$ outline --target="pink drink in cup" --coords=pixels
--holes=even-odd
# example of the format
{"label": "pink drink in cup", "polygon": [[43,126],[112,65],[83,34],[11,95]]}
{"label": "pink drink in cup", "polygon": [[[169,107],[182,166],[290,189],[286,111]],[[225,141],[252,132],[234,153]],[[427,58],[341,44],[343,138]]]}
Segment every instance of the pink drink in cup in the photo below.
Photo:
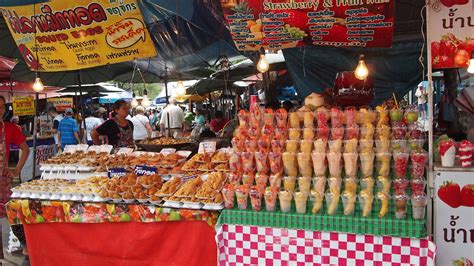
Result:
{"label": "pink drink in cup", "polygon": [[253,186],[250,191],[250,196],[252,208],[253,211],[260,211],[262,208],[262,193],[257,186]]}
{"label": "pink drink in cup", "polygon": [[238,208],[242,210],[246,210],[247,209],[248,199],[248,190],[247,186],[243,185],[237,188],[235,192],[236,198],[237,198]]}
{"label": "pink drink in cup", "polygon": [[233,209],[234,205],[235,194],[235,190],[233,186],[234,185],[228,184],[222,189],[222,192],[224,200],[224,204],[226,209]]}
{"label": "pink drink in cup", "polygon": [[276,187],[267,187],[264,194],[265,203],[266,211],[275,211],[276,209],[276,203],[278,192],[279,189]]}
{"label": "pink drink in cup", "polygon": [[427,152],[423,150],[416,149],[411,152],[411,156],[410,157],[412,166],[411,171],[411,178],[414,179],[423,178],[424,176],[425,166],[428,158],[428,154]]}
{"label": "pink drink in cup", "polygon": [[395,177],[400,178],[406,177],[407,171],[407,167],[408,163],[409,155],[407,152],[401,151],[396,151],[393,153],[394,165],[394,169]]}

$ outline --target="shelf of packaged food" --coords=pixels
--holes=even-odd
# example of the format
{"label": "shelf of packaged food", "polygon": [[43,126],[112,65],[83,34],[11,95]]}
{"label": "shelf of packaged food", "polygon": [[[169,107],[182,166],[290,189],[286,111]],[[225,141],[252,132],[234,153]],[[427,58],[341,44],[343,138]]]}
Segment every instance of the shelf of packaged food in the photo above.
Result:
{"label": "shelf of packaged food", "polygon": [[282,228],[299,229],[312,231],[335,232],[351,233],[365,235],[386,236],[416,238],[426,238],[427,234],[426,227],[426,220],[413,220],[409,214],[406,219],[397,219],[390,214],[383,218],[377,217],[377,214],[373,213],[368,217],[361,217],[356,210],[355,216],[345,216],[341,214],[332,215],[322,214],[311,214],[313,213],[300,214],[293,212],[287,213],[283,213],[279,211],[273,212],[262,211],[258,212],[250,210],[226,209],[221,212],[218,220],[217,225],[228,224],[261,226],[262,227]]}
{"label": "shelf of packaged food", "polygon": [[175,221],[204,221],[212,227],[217,223],[218,211],[183,209],[177,209],[160,207],[156,207],[152,205],[136,204],[94,203],[89,203],[65,201],[57,201],[23,200],[15,199],[9,201],[6,206],[8,220],[10,224],[27,224],[50,223],[96,223],[119,222],[143,222],[148,223],[152,222]]}

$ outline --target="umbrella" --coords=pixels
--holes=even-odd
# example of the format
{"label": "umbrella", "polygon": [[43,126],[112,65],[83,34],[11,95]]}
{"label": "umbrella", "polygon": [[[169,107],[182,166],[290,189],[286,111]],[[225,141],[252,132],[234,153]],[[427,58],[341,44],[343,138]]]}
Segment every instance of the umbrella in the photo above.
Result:
{"label": "umbrella", "polygon": [[0,57],[0,79],[9,79],[11,74],[12,69],[13,69],[18,62],[18,61],[7,57],[1,56]]}
{"label": "umbrella", "polygon": [[120,92],[124,92],[124,90],[117,87],[112,84],[104,83],[99,83],[95,84],[86,84],[79,86],[73,85],[67,86],[63,89],[57,92],[63,93],[72,92],[78,92],[82,89],[82,92],[93,93],[103,93]]}
{"label": "umbrella", "polygon": [[[0,81],[0,94],[8,99],[10,96],[30,94],[33,95],[34,91],[32,89],[32,84],[15,81],[6,80],[4,81]],[[39,94],[39,99],[49,98],[54,97],[61,96],[57,92],[60,88],[57,87],[45,86],[43,92]]]}

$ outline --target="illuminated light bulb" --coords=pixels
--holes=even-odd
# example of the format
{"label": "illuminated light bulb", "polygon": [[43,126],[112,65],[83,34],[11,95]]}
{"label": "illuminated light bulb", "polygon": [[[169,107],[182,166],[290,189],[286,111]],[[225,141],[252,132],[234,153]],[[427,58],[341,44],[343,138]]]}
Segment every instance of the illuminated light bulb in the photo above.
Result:
{"label": "illuminated light bulb", "polygon": [[35,92],[42,92],[44,88],[44,86],[40,78],[38,77],[37,77],[34,82],[33,87],[32,87]]}
{"label": "illuminated light bulb", "polygon": [[184,87],[183,80],[182,82],[181,80],[177,82],[176,92],[176,96],[181,97],[185,95],[186,93],[186,88]]}
{"label": "illuminated light bulb", "polygon": [[137,107],[138,106],[138,102],[136,98],[133,98],[131,102],[131,107]]}
{"label": "illuminated light bulb", "polygon": [[268,71],[269,69],[269,64],[267,60],[265,59],[265,55],[261,54],[260,57],[260,58],[257,64],[257,69],[260,73],[264,73]]}
{"label": "illuminated light bulb", "polygon": [[469,61],[469,66],[467,70],[468,73],[474,74],[474,52],[472,52],[471,55],[471,59]]}
{"label": "illuminated light bulb", "polygon": [[148,97],[146,96],[148,95],[144,95],[142,99],[141,104],[143,107],[147,107],[150,106],[151,103],[150,102]]}
{"label": "illuminated light bulb", "polygon": [[359,60],[358,66],[357,67],[355,71],[355,77],[360,80],[365,80],[367,77],[369,73],[369,71],[366,66],[364,59],[364,55],[360,55]]}

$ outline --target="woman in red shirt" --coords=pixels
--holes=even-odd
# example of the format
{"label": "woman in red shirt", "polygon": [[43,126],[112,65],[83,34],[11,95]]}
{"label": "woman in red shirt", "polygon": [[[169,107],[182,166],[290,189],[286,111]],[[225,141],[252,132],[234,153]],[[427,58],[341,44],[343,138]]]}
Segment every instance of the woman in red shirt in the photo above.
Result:
{"label": "woman in red shirt", "polygon": [[214,119],[212,119],[210,123],[210,127],[213,132],[217,134],[220,130],[221,131],[228,122],[228,119],[226,119],[221,111],[217,111],[216,110]]}
{"label": "woman in red shirt", "polygon": [[[0,218],[5,217],[5,204],[9,201],[11,193],[11,182],[13,177],[19,176],[20,173],[29,155],[29,148],[26,143],[26,139],[18,125],[8,122],[2,121],[6,110],[5,106],[6,102],[4,97],[0,95]],[[14,170],[8,170],[8,163],[11,143],[12,144],[19,146],[21,150],[21,156]],[[12,226],[13,230],[25,248],[23,228],[20,224],[19,226]],[[0,255],[3,259],[3,251]],[[0,232],[1,234],[1,227]]]}

